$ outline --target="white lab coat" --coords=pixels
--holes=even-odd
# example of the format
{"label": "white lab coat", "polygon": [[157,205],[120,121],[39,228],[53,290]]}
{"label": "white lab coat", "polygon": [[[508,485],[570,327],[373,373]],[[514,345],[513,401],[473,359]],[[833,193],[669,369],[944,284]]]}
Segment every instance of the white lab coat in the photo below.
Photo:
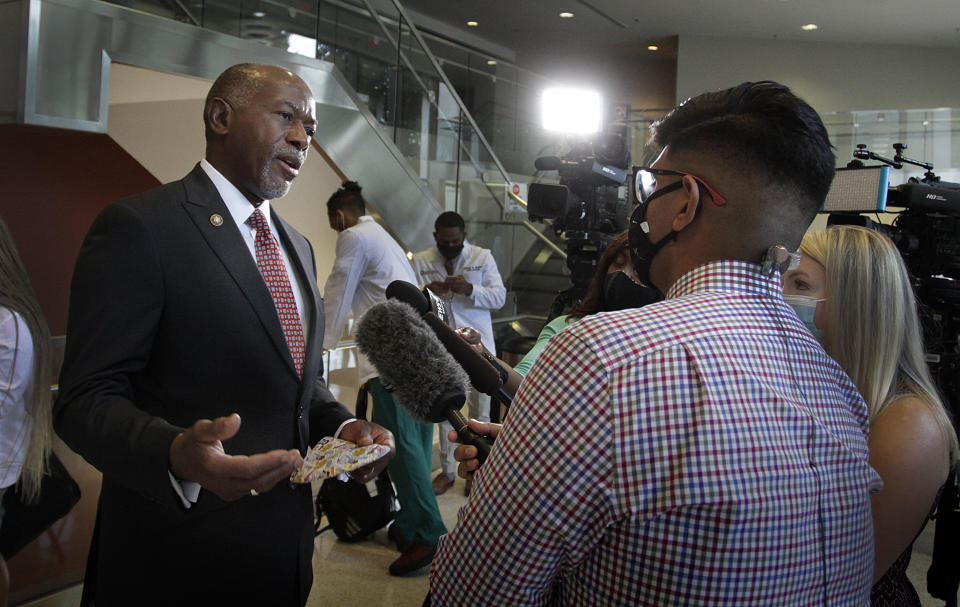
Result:
{"label": "white lab coat", "polygon": [[[343,332],[347,317],[352,311],[356,324],[371,307],[386,300],[385,289],[393,280],[402,280],[416,284],[416,277],[402,247],[370,216],[365,215],[360,217],[357,224],[338,233],[334,266],[324,288],[325,330],[323,347],[327,349],[335,347]],[[361,383],[379,375],[372,364],[358,351],[358,369]]]}
{"label": "white lab coat", "polygon": [[[461,275],[474,286],[470,296],[454,294],[448,302],[448,312],[452,314],[451,324],[458,328],[468,326],[477,330],[481,335],[481,341],[489,351],[496,353],[490,311],[504,306],[506,291],[495,261],[489,250],[471,245],[465,241],[463,250],[453,261],[453,275]],[[431,282],[445,280],[448,275],[444,265],[446,260],[435,246],[414,255],[413,264],[418,283],[422,287]],[[439,430],[441,463],[442,472],[452,478],[456,470],[454,452],[456,445],[449,442],[447,436],[451,427],[449,422],[443,422]],[[468,396],[469,413],[470,417],[483,421],[490,421],[490,397],[473,389]]]}
{"label": "white lab coat", "polygon": [[[455,293],[449,304],[449,309],[452,313],[456,327],[472,327],[480,332],[483,345],[492,353],[496,353],[490,311],[500,309],[505,303],[506,290],[504,286],[495,261],[489,250],[472,245],[465,241],[463,251],[453,260],[454,266],[453,275],[463,275],[465,279],[473,285],[473,290],[470,296]],[[434,245],[430,249],[414,254],[413,267],[417,277],[417,282],[421,288],[432,281],[443,281],[448,277],[444,264],[446,260]]]}

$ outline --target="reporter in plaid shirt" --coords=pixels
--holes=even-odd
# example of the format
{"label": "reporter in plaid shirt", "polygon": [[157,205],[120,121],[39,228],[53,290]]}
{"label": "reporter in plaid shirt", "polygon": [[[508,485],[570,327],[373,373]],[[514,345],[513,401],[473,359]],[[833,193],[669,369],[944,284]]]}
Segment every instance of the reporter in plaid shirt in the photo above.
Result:
{"label": "reporter in plaid shirt", "polygon": [[663,153],[642,176],[641,203],[630,222],[635,272],[666,294],[666,300],[637,309],[595,315],[568,327],[552,340],[523,383],[489,459],[476,476],[473,492],[452,532],[441,538],[431,575],[432,605],[868,605],[873,555],[870,495],[881,483],[867,461],[868,409],[848,377],[821,347],[782,298],[779,272],[763,272],[760,263],[769,246],[781,244],[794,251],[825,197],[834,173],[834,158],[824,126],[815,111],[783,85],[759,81],[695,97],[672,111],[653,128]]}

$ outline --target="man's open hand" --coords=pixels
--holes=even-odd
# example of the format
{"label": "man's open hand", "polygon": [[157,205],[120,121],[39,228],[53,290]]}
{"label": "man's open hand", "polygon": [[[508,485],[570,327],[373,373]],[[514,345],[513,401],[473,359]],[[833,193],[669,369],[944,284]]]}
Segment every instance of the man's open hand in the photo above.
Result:
{"label": "man's open hand", "polygon": [[171,444],[169,455],[169,469],[177,479],[196,482],[225,501],[232,501],[255,493],[263,493],[270,490],[278,483],[285,480],[301,466],[302,458],[297,450],[277,450],[255,455],[227,455],[221,442],[235,436],[241,425],[240,415],[234,414],[212,420],[199,420],[183,433],[177,436]]}

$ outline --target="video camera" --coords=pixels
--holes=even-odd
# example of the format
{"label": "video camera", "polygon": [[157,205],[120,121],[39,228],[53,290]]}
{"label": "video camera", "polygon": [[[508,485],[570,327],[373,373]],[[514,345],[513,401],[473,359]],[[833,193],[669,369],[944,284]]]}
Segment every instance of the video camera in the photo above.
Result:
{"label": "video camera", "polygon": [[[892,159],[879,156],[860,144],[854,152],[854,158],[845,169],[838,169],[835,178],[821,212],[829,212],[828,225],[858,225],[874,229],[888,236],[898,248],[912,277],[913,286],[920,304],[928,363],[935,381],[957,416],[960,399],[960,288],[957,281],[960,276],[960,184],[943,182],[933,172],[933,165],[905,157],[902,152],[908,147],[901,143],[894,143],[896,154]],[[908,164],[927,169],[922,179],[910,178],[906,183],[893,187],[888,186],[891,168],[900,169]],[[891,226],[867,217],[864,213],[893,212],[887,206],[902,208]],[[864,166],[862,160],[877,160],[883,165]]]}
{"label": "video camera", "polygon": [[554,310],[573,306],[580,300],[594,274],[599,256],[615,235],[627,229],[629,201],[627,169],[630,165],[630,154],[621,134],[611,133],[590,142],[579,144],[563,157],[548,156],[535,159],[535,167],[540,171],[557,170],[559,175],[559,185],[535,183],[530,185],[528,195],[528,213],[531,220],[548,220],[556,233],[566,242],[567,265],[571,272],[572,288],[562,292],[554,303]]}
{"label": "video camera", "polygon": [[[853,159],[844,170],[839,168],[821,212],[829,212],[828,225],[853,224],[871,228],[886,234],[896,244],[912,274],[919,280],[939,276],[955,279],[960,277],[960,184],[942,182],[933,172],[933,165],[905,157],[903,153],[907,146],[901,143],[895,143],[896,156],[889,159],[869,151],[864,144],[858,145]],[[890,170],[903,168],[906,163],[926,169],[923,179],[911,178],[899,186],[889,187]],[[893,212],[887,206],[904,208],[891,226],[867,218],[863,213]],[[861,159],[878,160],[885,165],[865,167]]]}

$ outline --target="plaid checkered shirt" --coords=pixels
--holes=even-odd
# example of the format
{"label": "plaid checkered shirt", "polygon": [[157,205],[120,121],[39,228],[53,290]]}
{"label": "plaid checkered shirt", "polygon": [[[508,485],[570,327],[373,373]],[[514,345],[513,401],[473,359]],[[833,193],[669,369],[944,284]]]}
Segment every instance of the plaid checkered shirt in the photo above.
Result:
{"label": "plaid checkered shirt", "polygon": [[565,329],[552,340],[523,383],[489,459],[479,471],[468,503],[460,511],[456,528],[441,539],[430,577],[433,605],[592,605],[869,605],[873,552],[870,494],[880,488],[880,479],[868,463],[866,406],[847,375],[829,358],[782,298],[779,276],[764,276],[756,264],[718,260],[686,273],[671,289],[666,300],[643,308],[595,315]]}

